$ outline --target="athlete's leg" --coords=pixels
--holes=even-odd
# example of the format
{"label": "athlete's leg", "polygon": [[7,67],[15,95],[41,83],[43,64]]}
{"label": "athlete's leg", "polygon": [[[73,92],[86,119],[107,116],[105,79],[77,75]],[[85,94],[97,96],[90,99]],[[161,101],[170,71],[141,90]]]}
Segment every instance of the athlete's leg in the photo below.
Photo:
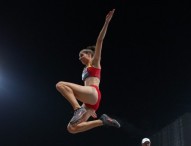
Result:
{"label": "athlete's leg", "polygon": [[70,124],[72,124],[72,125],[78,122],[86,112],[86,110],[83,106],[82,109],[77,100],[77,99],[84,103],[93,104],[95,104],[96,103],[98,99],[98,95],[97,91],[94,87],[90,86],[82,86],[77,84],[61,81],[63,82],[58,82],[56,85],[57,90],[69,101],[75,111],[74,110],[74,114],[71,120],[70,119]]}
{"label": "athlete's leg", "polygon": [[92,104],[92,105],[96,103],[98,99],[98,94],[95,88],[90,86],[84,86],[72,83],[60,81],[56,85],[57,90],[69,101],[73,108],[75,110],[79,108],[80,108],[80,106],[77,100],[77,99],[82,102],[85,103]]}
{"label": "athlete's leg", "polygon": [[[82,123],[79,123],[72,125],[69,123],[67,127],[68,132],[74,134],[86,131],[100,126],[110,126],[118,128],[120,128],[120,125],[117,120],[111,118],[105,114],[103,114],[100,118],[100,119],[95,120],[91,121],[79,121]],[[87,112],[83,117],[84,117],[86,114],[87,118],[89,118]],[[84,118],[80,119],[82,120]]]}
{"label": "athlete's leg", "polygon": [[67,128],[70,133],[75,134],[81,132],[82,132],[95,128],[103,125],[103,122],[99,119],[96,120],[83,122],[79,124],[78,124],[75,126],[73,126],[69,123]]}
{"label": "athlete's leg", "polygon": [[87,111],[83,116],[78,122],[78,123],[72,125],[69,123],[67,127],[68,132],[73,134],[86,131],[92,129],[96,127],[104,125],[103,124],[103,122],[99,119],[92,121],[87,121],[92,115],[92,113],[96,112],[92,109],[85,108],[87,109]]}

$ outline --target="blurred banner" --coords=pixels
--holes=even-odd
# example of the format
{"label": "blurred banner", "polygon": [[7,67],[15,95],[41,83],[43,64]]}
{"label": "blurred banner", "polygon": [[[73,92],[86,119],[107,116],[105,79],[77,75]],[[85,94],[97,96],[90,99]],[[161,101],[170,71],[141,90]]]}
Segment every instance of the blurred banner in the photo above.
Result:
{"label": "blurred banner", "polygon": [[191,113],[185,113],[184,115],[179,118],[169,125],[160,130],[160,131],[152,136],[151,137],[151,141],[153,146],[191,146]]}

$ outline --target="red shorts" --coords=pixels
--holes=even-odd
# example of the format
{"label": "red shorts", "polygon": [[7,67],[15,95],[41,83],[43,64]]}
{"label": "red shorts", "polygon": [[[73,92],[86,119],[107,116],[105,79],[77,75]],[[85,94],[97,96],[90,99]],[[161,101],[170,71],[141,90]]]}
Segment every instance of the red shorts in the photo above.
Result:
{"label": "red shorts", "polygon": [[96,104],[93,105],[85,103],[86,106],[95,110],[96,112],[98,109],[100,104],[101,98],[101,93],[99,89],[96,85],[89,85],[95,88],[98,94],[98,99],[96,103]]}

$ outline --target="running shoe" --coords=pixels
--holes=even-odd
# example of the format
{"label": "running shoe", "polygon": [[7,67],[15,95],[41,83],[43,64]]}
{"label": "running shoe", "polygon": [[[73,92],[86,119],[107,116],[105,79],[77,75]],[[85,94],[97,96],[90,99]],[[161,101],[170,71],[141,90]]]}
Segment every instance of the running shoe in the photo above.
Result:
{"label": "running shoe", "polygon": [[78,122],[86,112],[86,109],[83,107],[79,108],[74,111],[74,114],[71,120],[70,119],[70,124],[74,124]]}
{"label": "running shoe", "polygon": [[103,123],[105,126],[112,126],[118,128],[120,128],[120,125],[118,121],[109,117],[108,115],[104,114],[100,117],[100,119]]}

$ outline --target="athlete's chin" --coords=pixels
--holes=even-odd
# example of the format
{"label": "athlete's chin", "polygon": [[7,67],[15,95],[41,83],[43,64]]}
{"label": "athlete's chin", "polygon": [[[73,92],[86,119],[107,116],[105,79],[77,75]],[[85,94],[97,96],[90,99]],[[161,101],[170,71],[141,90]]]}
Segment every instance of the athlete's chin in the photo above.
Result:
{"label": "athlete's chin", "polygon": [[81,60],[81,62],[83,65],[87,65],[89,63],[87,61],[83,60]]}
{"label": "athlete's chin", "polygon": [[82,64],[85,65],[86,65],[86,63],[81,61]]}

